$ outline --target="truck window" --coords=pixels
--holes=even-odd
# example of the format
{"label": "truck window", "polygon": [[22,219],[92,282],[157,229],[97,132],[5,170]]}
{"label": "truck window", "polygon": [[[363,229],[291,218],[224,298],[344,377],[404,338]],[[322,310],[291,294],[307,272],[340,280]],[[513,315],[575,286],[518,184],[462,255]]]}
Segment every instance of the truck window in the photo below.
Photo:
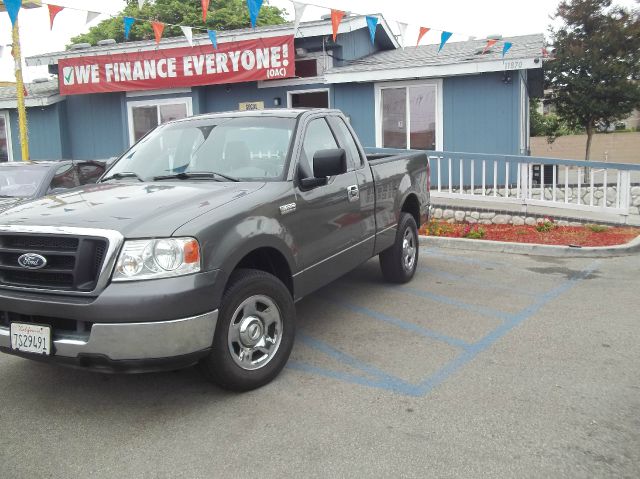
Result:
{"label": "truck window", "polygon": [[80,186],[80,183],[76,173],[76,170],[72,164],[68,164],[57,168],[55,173],[50,185],[49,191],[56,189],[67,189],[74,188]]}
{"label": "truck window", "polygon": [[334,149],[338,148],[336,141],[324,117],[310,121],[307,127],[303,141],[303,156],[300,160],[301,167],[305,176],[312,176],[313,168],[313,158],[316,152],[320,150],[330,149]]}
{"label": "truck window", "polygon": [[336,117],[332,117],[330,121],[332,126],[336,132],[341,146],[345,149],[349,163],[357,169],[364,165],[361,155],[353,136],[342,118]]}

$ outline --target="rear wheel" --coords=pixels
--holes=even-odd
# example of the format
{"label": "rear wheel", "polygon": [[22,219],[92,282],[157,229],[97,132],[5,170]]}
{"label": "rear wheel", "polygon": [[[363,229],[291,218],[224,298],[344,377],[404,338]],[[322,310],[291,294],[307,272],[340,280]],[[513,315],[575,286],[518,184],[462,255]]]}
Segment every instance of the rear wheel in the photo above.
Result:
{"label": "rear wheel", "polygon": [[200,362],[201,368],[207,377],[222,388],[237,391],[246,391],[263,386],[276,377],[285,365],[292,349],[295,332],[295,309],[291,295],[283,283],[274,276],[265,272],[257,270],[242,269],[233,273],[223,297],[211,353]]}
{"label": "rear wheel", "polygon": [[407,283],[412,279],[416,271],[419,255],[419,247],[417,226],[414,218],[409,213],[401,213],[395,243],[388,249],[379,254],[379,258],[382,274],[387,281],[397,283]]}

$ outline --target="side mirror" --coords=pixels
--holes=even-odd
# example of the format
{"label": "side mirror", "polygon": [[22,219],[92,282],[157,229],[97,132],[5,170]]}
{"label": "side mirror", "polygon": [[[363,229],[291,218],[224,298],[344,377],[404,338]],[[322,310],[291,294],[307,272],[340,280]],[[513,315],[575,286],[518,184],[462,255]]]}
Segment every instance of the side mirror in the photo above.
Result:
{"label": "side mirror", "polygon": [[301,179],[301,186],[305,189],[310,189],[321,186],[326,185],[328,177],[346,173],[347,169],[346,153],[344,149],[329,149],[325,150],[320,150],[315,153],[313,160],[313,177]]}

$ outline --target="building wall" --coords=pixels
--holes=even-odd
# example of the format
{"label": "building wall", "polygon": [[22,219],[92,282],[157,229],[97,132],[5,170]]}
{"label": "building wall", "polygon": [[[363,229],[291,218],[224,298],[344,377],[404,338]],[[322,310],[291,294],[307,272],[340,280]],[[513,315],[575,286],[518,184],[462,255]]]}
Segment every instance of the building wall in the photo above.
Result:
{"label": "building wall", "polygon": [[121,154],[128,146],[128,141],[125,95],[124,93],[107,93],[103,94],[79,95],[67,97],[66,120],[69,134],[72,158],[77,160],[92,159],[104,159]]}
{"label": "building wall", "polygon": [[323,88],[331,89],[331,85],[319,84],[300,85],[284,87],[280,87],[258,88],[257,82],[250,83],[221,85],[214,85],[203,87],[205,91],[204,112],[220,112],[236,110],[239,108],[239,103],[248,102],[263,101],[266,108],[277,108],[274,104],[274,98],[280,98],[281,103],[280,108],[286,108],[287,104],[287,92],[312,89]]}
{"label": "building wall", "polygon": [[374,83],[349,83],[347,84],[337,84],[333,86],[333,94],[332,105],[341,110],[349,117],[351,124],[358,135],[362,144],[367,147],[375,147],[375,120]]}
{"label": "building wall", "polygon": [[[28,108],[27,114],[30,154],[30,160],[53,160],[71,158],[64,120],[64,102],[44,107]],[[11,110],[10,117],[11,136],[14,161],[22,161],[18,116],[16,110]]]}
{"label": "building wall", "polygon": [[[626,132],[624,133],[614,133],[596,134],[593,138],[591,152],[591,161],[602,161],[640,164],[640,132]],[[531,137],[531,144],[532,156],[581,160],[585,157],[587,135],[570,135],[558,137],[553,143],[548,143],[547,137]]]}

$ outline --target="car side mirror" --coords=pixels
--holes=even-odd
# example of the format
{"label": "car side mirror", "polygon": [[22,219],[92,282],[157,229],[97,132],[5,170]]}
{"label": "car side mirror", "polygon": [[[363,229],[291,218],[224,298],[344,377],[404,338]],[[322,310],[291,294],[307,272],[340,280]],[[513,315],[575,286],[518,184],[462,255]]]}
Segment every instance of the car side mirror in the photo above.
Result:
{"label": "car side mirror", "polygon": [[327,182],[328,177],[340,175],[347,172],[347,164],[346,153],[344,149],[328,149],[324,150],[318,150],[315,154],[313,160],[313,178],[305,178],[301,180],[302,186],[307,189],[325,185]]}

